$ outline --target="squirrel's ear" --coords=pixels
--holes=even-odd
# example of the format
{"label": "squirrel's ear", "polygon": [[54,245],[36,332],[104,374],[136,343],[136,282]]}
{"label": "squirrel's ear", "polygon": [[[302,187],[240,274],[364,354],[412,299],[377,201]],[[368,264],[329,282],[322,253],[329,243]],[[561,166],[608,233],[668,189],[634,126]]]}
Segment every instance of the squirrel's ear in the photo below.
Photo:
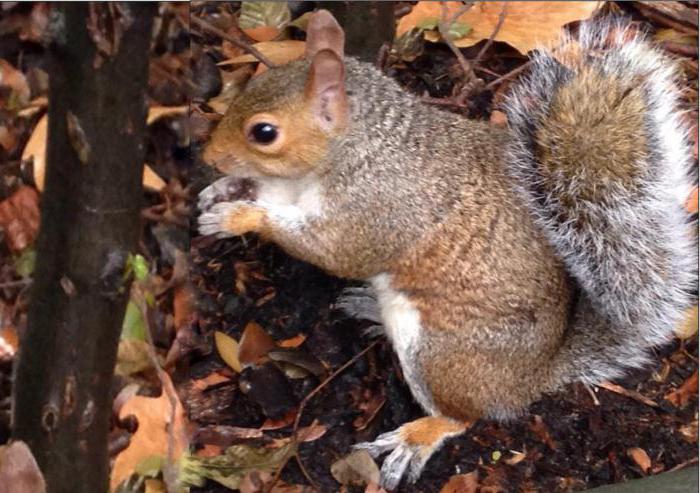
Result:
{"label": "squirrel's ear", "polygon": [[306,83],[305,92],[306,97],[319,124],[325,131],[331,131],[343,126],[347,118],[347,102],[344,81],[344,64],[335,52],[329,49],[325,49],[318,52],[313,58]]}
{"label": "squirrel's ear", "polygon": [[319,10],[311,15],[307,27],[306,50],[306,59],[313,59],[317,53],[323,50],[332,50],[342,61],[344,54],[344,33],[341,27],[330,12],[326,10]]}

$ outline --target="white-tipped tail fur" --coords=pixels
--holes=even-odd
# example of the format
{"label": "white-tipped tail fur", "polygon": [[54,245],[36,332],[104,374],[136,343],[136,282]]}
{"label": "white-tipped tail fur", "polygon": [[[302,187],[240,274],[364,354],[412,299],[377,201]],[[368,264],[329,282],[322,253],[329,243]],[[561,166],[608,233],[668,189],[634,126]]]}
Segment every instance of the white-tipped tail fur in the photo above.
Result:
{"label": "white-tipped tail fur", "polygon": [[[644,364],[648,348],[668,341],[685,310],[694,302],[697,289],[697,226],[682,206],[693,185],[691,149],[679,104],[675,64],[620,19],[597,20],[582,24],[578,39],[566,38],[557,48],[543,51],[534,58],[531,75],[515,88],[505,107],[514,137],[509,149],[508,168],[537,221],[579,285],[581,293],[570,332],[555,372],[567,374],[567,378],[594,382],[619,376],[624,368]],[[578,153],[565,153],[559,149],[577,149]]]}

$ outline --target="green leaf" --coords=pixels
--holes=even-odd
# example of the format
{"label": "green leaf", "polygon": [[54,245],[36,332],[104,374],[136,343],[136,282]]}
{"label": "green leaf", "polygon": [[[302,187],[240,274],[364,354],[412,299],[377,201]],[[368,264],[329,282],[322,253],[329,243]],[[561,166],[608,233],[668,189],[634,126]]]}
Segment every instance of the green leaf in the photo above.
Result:
{"label": "green leaf", "polygon": [[459,39],[464,37],[472,31],[472,29],[469,25],[462,23],[458,22],[454,22],[450,27],[447,34],[452,39]]}
{"label": "green leaf", "polygon": [[161,473],[163,465],[165,461],[165,457],[158,455],[152,455],[143,459],[139,462],[135,468],[135,472],[142,476],[150,478],[156,478]]}
{"label": "green leaf", "polygon": [[129,301],[126,310],[122,326],[121,339],[132,339],[145,341],[146,337],[146,333],[145,322],[143,318],[143,315],[137,304],[130,300]]}
{"label": "green leaf", "polygon": [[30,277],[34,271],[36,260],[36,251],[32,248],[25,248],[14,260],[14,266],[15,270],[21,277],[26,278]]}
{"label": "green leaf", "polygon": [[136,280],[141,281],[145,280],[147,278],[149,271],[148,264],[146,260],[141,254],[136,254],[130,257],[130,261],[132,265],[132,269]]}
{"label": "green leaf", "polygon": [[279,448],[272,448],[254,447],[247,445],[235,445],[228,448],[223,455],[212,457],[198,457],[186,454],[180,460],[180,481],[187,485],[200,487],[205,485],[206,479],[212,480],[226,487],[236,490],[244,476],[252,471],[264,471],[273,473],[296,453],[296,446],[291,441]]}
{"label": "green leaf", "polygon": [[263,26],[268,26],[280,29],[284,27],[291,19],[290,11],[287,2],[244,1],[241,6],[239,20],[239,27],[243,29],[257,28]]}
{"label": "green leaf", "polygon": [[422,30],[434,30],[438,28],[439,23],[439,19],[436,17],[427,17],[420,20],[416,25],[416,27]]}

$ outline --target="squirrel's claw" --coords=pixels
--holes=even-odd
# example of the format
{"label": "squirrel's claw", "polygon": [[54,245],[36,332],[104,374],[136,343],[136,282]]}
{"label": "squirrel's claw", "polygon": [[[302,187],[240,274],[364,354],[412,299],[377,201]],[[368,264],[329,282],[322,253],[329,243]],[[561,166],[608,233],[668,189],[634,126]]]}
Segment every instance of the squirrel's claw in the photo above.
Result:
{"label": "squirrel's claw", "polygon": [[257,231],[260,227],[265,216],[265,210],[259,206],[253,203],[245,201],[239,201],[235,202],[223,202],[214,204],[205,212],[200,215],[198,220],[199,232],[204,235],[216,234],[218,237],[222,238],[244,234],[253,231]]}
{"label": "squirrel's claw", "polygon": [[370,286],[361,286],[359,287],[349,287],[344,289],[341,295],[334,304],[335,308],[339,309],[349,317],[359,319],[368,320],[377,324],[383,324],[380,309],[374,289]]}
{"label": "squirrel's claw", "polygon": [[391,432],[381,434],[374,442],[365,442],[355,445],[354,449],[366,450],[373,458],[390,451],[381,468],[380,486],[388,490],[396,489],[408,469],[408,479],[412,484],[419,478],[428,460],[440,447],[446,439],[463,433],[469,425],[440,416],[429,416],[408,423]]}

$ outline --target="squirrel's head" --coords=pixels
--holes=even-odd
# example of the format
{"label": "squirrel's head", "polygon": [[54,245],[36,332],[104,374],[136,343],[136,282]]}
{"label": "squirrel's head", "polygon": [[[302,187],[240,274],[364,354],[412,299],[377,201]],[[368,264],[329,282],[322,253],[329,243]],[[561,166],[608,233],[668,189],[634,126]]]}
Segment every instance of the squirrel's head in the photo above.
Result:
{"label": "squirrel's head", "polygon": [[301,177],[314,170],[323,162],[331,140],[342,132],[347,122],[348,108],[344,80],[345,69],[343,59],[344,33],[329,11],[322,10],[313,14],[308,22],[305,60],[270,69],[249,82],[246,88],[234,100],[206,146],[203,159],[227,174],[235,173],[284,177]]}

